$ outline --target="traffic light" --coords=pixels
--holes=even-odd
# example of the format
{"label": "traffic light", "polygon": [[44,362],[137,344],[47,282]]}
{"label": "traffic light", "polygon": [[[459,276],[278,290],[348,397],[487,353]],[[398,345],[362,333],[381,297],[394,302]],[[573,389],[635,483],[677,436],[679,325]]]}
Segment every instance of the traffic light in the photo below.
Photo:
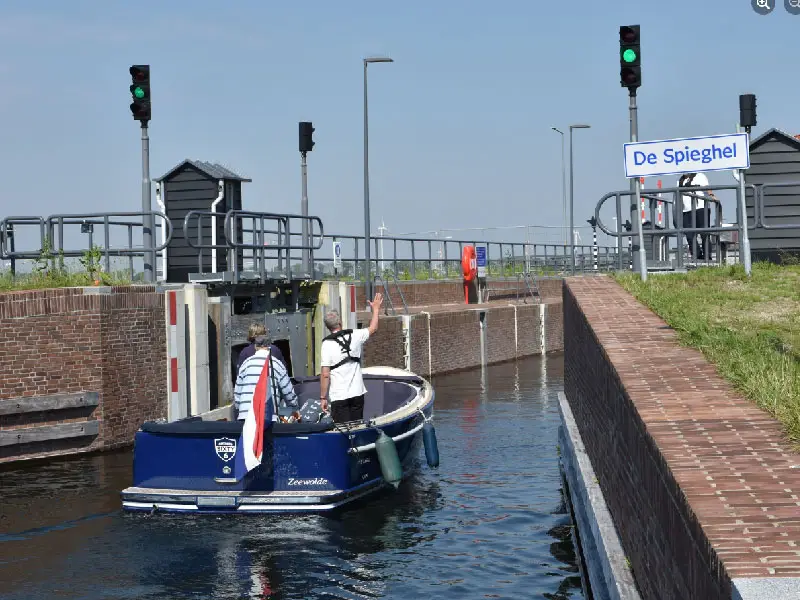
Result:
{"label": "traffic light", "polygon": [[621,26],[619,30],[620,56],[620,82],[622,87],[626,87],[631,91],[641,86],[640,25],[631,25],[629,26]]}
{"label": "traffic light", "polygon": [[132,65],[129,70],[131,76],[132,82],[130,90],[133,100],[130,106],[131,111],[134,119],[146,124],[151,118],[150,72],[150,65]]}
{"label": "traffic light", "polygon": [[303,153],[308,152],[313,150],[314,142],[312,138],[312,135],[315,130],[311,122],[299,122],[299,151]]}
{"label": "traffic light", "polygon": [[748,129],[757,125],[756,114],[756,96],[753,94],[744,94],[739,96],[740,116],[740,126]]}

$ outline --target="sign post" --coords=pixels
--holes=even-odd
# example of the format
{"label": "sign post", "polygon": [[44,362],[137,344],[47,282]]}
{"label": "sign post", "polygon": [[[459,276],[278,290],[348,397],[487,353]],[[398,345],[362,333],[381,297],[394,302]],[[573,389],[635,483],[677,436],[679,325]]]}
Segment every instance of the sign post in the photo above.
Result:
{"label": "sign post", "polygon": [[482,304],[483,300],[482,289],[485,285],[487,261],[487,246],[484,244],[476,244],[476,263],[478,286],[478,302]]}
{"label": "sign post", "polygon": [[333,240],[333,258],[334,274],[337,275],[339,270],[342,266],[341,249],[341,242]]}
{"label": "sign post", "polygon": [[[638,178],[643,177],[714,171],[738,170],[742,172],[750,167],[749,144],[749,135],[744,133],[718,135],[639,142],[631,142],[623,145],[624,156],[625,176],[638,183]],[[740,191],[737,206],[738,215],[746,215],[744,191]],[[646,279],[646,266],[641,266],[642,278]],[[639,228],[640,245],[643,246],[643,235]],[[682,247],[678,239],[678,249]]]}
{"label": "sign post", "polygon": [[640,142],[624,143],[625,177],[632,178],[710,171],[746,169],[750,167],[748,137],[746,133]]}

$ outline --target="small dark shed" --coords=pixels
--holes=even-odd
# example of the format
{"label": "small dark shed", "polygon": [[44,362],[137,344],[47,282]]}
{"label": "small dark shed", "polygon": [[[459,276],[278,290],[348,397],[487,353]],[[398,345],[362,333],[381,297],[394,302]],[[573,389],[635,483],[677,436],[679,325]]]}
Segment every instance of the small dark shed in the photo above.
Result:
{"label": "small dark shed", "polygon": [[[166,214],[173,226],[172,238],[167,248],[166,282],[188,282],[190,273],[211,273],[212,251],[206,248],[202,253],[202,272],[198,259],[198,250],[189,246],[184,235],[184,220],[189,211],[210,212],[212,205],[221,195],[221,199],[216,206],[216,228],[217,244],[224,245],[224,216],[228,210],[242,210],[242,183],[253,181],[237,174],[220,165],[201,161],[186,159],[165,174],[154,180],[160,187]],[[198,238],[198,223],[202,228],[200,234],[204,245],[211,244],[211,216],[195,216],[188,221],[187,232],[196,245]],[[216,251],[217,273],[230,270],[227,253],[223,248]],[[237,255],[238,269],[242,268],[241,249]]]}
{"label": "small dark shed", "polygon": [[[800,225],[800,139],[777,129],[773,128],[752,140],[750,144],[750,167],[745,173],[745,181],[747,185],[762,186],[763,205],[762,222],[765,226],[749,230],[752,260],[768,260],[774,262],[781,262],[781,256],[800,253],[800,227],[791,229],[770,229],[769,227],[781,225]],[[754,211],[752,192],[748,191],[746,195],[748,222],[752,228]],[[783,184],[780,188],[774,184]]]}

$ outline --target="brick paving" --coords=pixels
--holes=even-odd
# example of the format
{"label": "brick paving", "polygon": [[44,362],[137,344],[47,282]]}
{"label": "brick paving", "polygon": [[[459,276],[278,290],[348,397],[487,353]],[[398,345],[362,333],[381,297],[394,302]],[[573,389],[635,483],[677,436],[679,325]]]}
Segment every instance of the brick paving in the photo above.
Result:
{"label": "brick paving", "polygon": [[675,333],[659,318],[606,276],[568,279],[568,285],[643,422],[646,429],[659,448],[669,470],[679,486],[702,531],[731,578],[756,577],[800,576],[800,467],[800,458],[784,440],[780,424],[738,393],[720,377],[699,351],[680,346]]}

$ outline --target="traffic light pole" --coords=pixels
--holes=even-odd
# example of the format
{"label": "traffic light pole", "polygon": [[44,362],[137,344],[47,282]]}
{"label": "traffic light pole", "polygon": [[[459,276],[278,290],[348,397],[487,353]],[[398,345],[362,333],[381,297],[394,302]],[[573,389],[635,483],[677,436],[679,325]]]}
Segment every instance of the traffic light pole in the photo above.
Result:
{"label": "traffic light pole", "polygon": [[[642,219],[640,211],[641,203],[641,192],[640,181],[638,177],[633,177],[630,182],[631,188],[631,197],[634,203],[631,206],[631,223],[636,223],[637,232],[637,236],[633,238],[633,242],[631,247],[633,266],[634,271],[639,269],[642,281],[647,281],[647,272],[646,255],[644,247]],[[630,119],[630,142],[638,142],[638,119],[636,97],[636,88],[629,89],[630,105],[629,104]]]}
{"label": "traffic light pole", "polygon": [[[746,201],[745,172],[743,169],[739,171],[739,188],[740,199],[738,208],[740,224],[740,238],[739,243],[740,261],[743,265],[747,276],[751,276],[751,254],[748,229],[746,207]],[[748,144],[751,129],[750,127],[744,127],[748,136]],[[755,209],[756,196],[754,191],[753,202],[754,200],[754,215],[756,214]]]}
{"label": "traffic light pole", "polygon": [[312,267],[310,263],[310,253],[308,247],[310,247],[308,213],[307,171],[307,152],[301,152],[301,187],[302,191],[301,206],[301,213],[303,217],[302,224],[302,245],[307,248],[302,249],[302,263],[304,272],[313,278]]}
{"label": "traffic light pole", "polygon": [[144,269],[144,282],[153,283],[155,279],[154,275],[155,253],[152,249],[154,247],[153,242],[153,220],[151,198],[151,189],[149,157],[149,141],[147,121],[142,121],[141,129],[142,133],[142,201],[143,223],[143,247]]}

